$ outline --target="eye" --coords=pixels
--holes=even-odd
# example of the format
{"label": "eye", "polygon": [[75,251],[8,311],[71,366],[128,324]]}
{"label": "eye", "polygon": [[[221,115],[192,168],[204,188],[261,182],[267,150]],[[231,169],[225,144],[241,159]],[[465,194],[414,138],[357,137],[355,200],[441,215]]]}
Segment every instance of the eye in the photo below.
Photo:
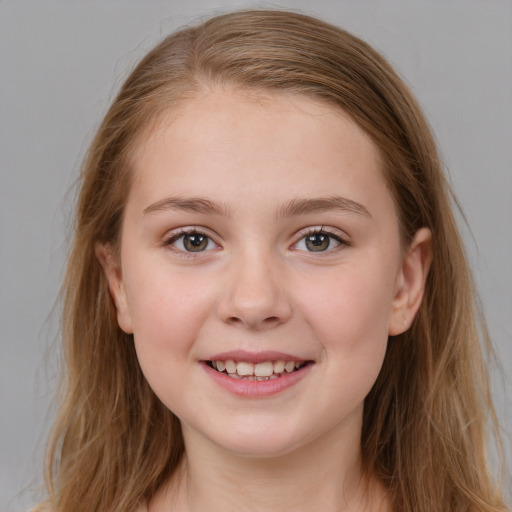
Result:
{"label": "eye", "polygon": [[296,250],[311,252],[325,252],[336,248],[343,244],[348,245],[339,235],[320,229],[308,233],[295,243],[292,248]]}
{"label": "eye", "polygon": [[170,245],[180,251],[191,253],[197,253],[211,250],[216,248],[217,246],[209,236],[196,230],[192,230],[190,231],[181,231],[180,233],[173,235],[166,241],[166,245]]}

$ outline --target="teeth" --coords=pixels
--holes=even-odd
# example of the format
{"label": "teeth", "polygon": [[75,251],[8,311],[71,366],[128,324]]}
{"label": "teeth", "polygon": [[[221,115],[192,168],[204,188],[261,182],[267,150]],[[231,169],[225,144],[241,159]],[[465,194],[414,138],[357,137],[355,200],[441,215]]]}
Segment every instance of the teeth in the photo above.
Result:
{"label": "teeth", "polygon": [[249,376],[254,374],[254,365],[251,363],[242,362],[238,362],[236,366],[236,371],[238,375],[243,376]]}
{"label": "teeth", "polygon": [[293,361],[288,361],[287,363],[286,361],[285,368],[286,372],[291,373],[295,368],[295,362]]}
{"label": "teeth", "polygon": [[254,374],[258,377],[268,377],[274,373],[274,366],[272,362],[262,362],[264,363],[259,363],[254,366]]}
{"label": "teeth", "polygon": [[226,362],[225,360],[225,367],[226,371],[230,374],[235,374],[237,366],[235,362],[231,360],[227,360]]}
{"label": "teeth", "polygon": [[274,362],[268,361],[254,364],[249,362],[236,362],[232,360],[220,361],[222,360],[212,361],[212,366],[220,372],[225,372],[230,376],[236,378],[244,378],[250,380],[257,380],[259,381],[277,378],[285,372],[290,373],[301,367],[304,363],[296,361],[287,361],[279,360]]}
{"label": "teeth", "polygon": [[279,361],[274,362],[273,366],[274,370],[274,374],[275,373],[279,374],[284,372],[285,366],[285,361],[283,361],[279,360]]}

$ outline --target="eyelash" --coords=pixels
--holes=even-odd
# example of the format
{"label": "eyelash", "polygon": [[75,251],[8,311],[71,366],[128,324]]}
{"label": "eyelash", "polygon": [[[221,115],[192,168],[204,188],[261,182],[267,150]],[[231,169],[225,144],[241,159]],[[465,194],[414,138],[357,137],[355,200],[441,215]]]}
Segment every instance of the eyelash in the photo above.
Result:
{"label": "eyelash", "polygon": [[[300,250],[307,253],[326,253],[331,252],[341,246],[351,246],[348,241],[337,233],[326,229],[322,226],[317,228],[308,228],[298,233],[299,238],[291,246],[292,250]],[[177,232],[172,234],[164,240],[164,245],[171,247],[182,238],[193,235],[203,237],[207,240],[205,249],[196,251],[190,251],[183,248],[173,247],[174,252],[182,257],[195,257],[204,252],[212,250],[211,246],[208,250],[208,245],[214,244],[217,249],[219,247],[211,237],[199,228],[182,228]],[[307,245],[307,238],[316,236],[323,235],[329,238],[328,246],[324,249],[315,250],[299,249],[297,247],[302,240]],[[333,240],[339,245],[331,248],[331,240]]]}
{"label": "eyelash", "polygon": [[196,228],[181,228],[179,231],[168,236],[164,241],[164,246],[168,246],[173,248],[176,254],[182,257],[195,257],[199,254],[207,251],[188,251],[188,250],[175,247],[171,246],[181,239],[187,236],[194,235],[205,237],[207,240],[207,244],[213,243],[217,248],[218,246],[210,236],[200,229]]}
{"label": "eyelash", "polygon": [[336,233],[327,229],[323,226],[318,228],[309,228],[299,233],[299,237],[297,241],[291,246],[295,248],[294,250],[302,250],[295,247],[303,240],[307,243],[306,241],[307,237],[311,237],[317,235],[324,235],[330,239],[328,240],[334,240],[339,244],[337,247],[331,248],[328,246],[325,250],[313,251],[305,251],[303,252],[313,253],[317,252],[320,253],[324,253],[331,252],[336,249],[342,246],[350,246],[350,243],[338,233]]}

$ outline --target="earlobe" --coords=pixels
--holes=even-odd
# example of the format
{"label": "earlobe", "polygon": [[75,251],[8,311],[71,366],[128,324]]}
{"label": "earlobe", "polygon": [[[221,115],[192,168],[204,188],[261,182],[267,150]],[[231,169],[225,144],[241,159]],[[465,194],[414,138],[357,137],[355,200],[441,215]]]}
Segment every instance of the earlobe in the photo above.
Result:
{"label": "earlobe", "polygon": [[426,228],[421,228],[414,237],[407,252],[404,257],[401,268],[396,281],[396,288],[391,315],[388,332],[391,336],[400,334],[406,331],[411,325],[423,299],[426,281],[433,257],[432,244],[432,235],[430,229]]}
{"label": "earlobe", "polygon": [[131,316],[127,300],[126,292],[122,276],[121,266],[118,258],[110,244],[97,243],[95,247],[95,254],[101,265],[108,283],[108,288],[116,309],[119,327],[128,334],[133,333],[133,328]]}

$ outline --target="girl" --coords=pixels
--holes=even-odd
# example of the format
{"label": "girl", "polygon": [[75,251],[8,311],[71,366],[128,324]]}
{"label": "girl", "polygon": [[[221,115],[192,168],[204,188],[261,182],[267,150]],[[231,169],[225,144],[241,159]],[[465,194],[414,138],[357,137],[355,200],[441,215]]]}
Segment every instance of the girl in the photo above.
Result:
{"label": "girl", "polygon": [[249,11],[223,15],[171,35],[145,57],[124,84],[97,133],[84,164],[73,245],[64,286],[63,335],[66,363],[62,402],[49,447],[47,462],[48,499],[39,509],[53,511],[188,511],[211,510],[506,511],[486,461],[487,419],[497,428],[479,341],[488,347],[485,327],[478,314],[470,275],[450,206],[451,197],[428,125],[406,86],[377,52],[347,32],[304,15],[277,11]]}

